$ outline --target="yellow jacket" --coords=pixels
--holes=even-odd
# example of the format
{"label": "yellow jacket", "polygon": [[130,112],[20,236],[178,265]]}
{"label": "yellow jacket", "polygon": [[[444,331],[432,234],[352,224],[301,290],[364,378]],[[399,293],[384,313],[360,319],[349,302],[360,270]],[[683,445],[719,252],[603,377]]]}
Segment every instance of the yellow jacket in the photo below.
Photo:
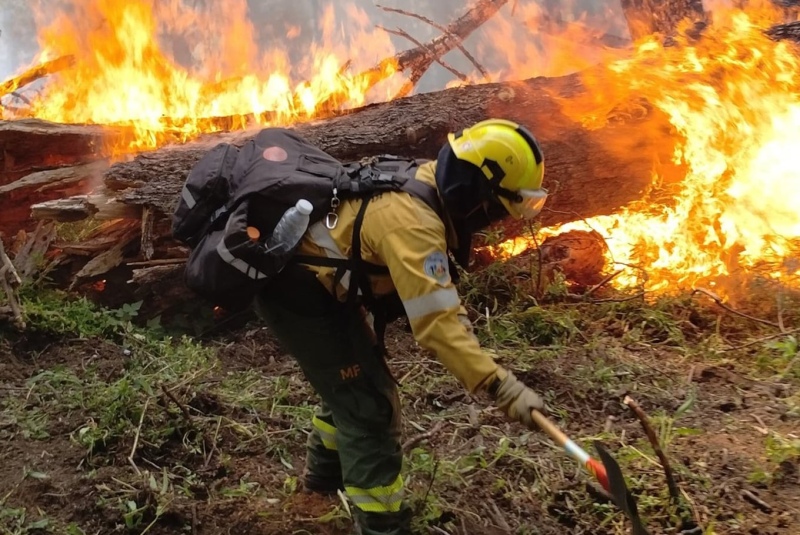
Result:
{"label": "yellow jacket", "polygon": [[[390,192],[374,197],[367,205],[361,231],[363,261],[387,267],[390,274],[370,277],[373,293],[377,298],[396,291],[403,303],[413,334],[420,345],[431,352],[471,393],[488,386],[496,376],[503,378],[505,373],[490,356],[482,351],[477,340],[460,316],[465,316],[460,298],[449,274],[447,255],[447,231],[443,222],[424,202],[404,192]],[[342,201],[338,211],[339,219],[334,229],[329,230],[322,221],[311,226],[299,248],[298,254],[336,258],[350,258],[353,227],[362,199]],[[341,301],[345,301],[350,282],[348,272],[334,289],[335,268],[307,266],[315,272],[319,281]],[[436,161],[431,161],[419,166],[416,179],[435,186]]]}

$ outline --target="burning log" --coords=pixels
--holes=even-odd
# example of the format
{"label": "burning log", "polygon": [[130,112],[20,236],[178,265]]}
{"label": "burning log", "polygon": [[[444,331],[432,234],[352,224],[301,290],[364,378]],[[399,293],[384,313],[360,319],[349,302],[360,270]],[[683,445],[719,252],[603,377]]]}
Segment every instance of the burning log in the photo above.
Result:
{"label": "burning log", "polygon": [[[0,121],[0,231],[12,234],[23,228],[32,228],[30,207],[37,202],[65,198],[84,193],[102,182],[102,171],[108,167],[107,159],[114,146],[129,144],[133,138],[133,130],[129,128],[80,125],[63,125],[35,119],[24,119],[13,121]],[[68,217],[64,220],[75,220],[83,217]],[[91,209],[84,216],[93,214]]]}
{"label": "burning log", "polygon": [[660,34],[668,38],[674,35],[680,23],[686,19],[692,20],[695,30],[701,29],[707,23],[707,19],[702,0],[622,0],[622,6],[628,25],[631,37],[634,41],[649,35]]}
{"label": "burning log", "polygon": [[117,143],[124,143],[126,130],[99,126],[67,125],[53,123],[36,119],[24,119],[12,121],[0,121],[0,185],[5,185],[29,173],[82,164],[107,157],[109,147]]}
{"label": "burning log", "polygon": [[[603,128],[589,130],[563,113],[562,107],[581,97],[586,91],[578,74],[557,78],[536,78],[522,82],[471,86],[424,94],[366,107],[343,116],[295,126],[298,132],[339,159],[350,160],[385,152],[408,156],[435,158],[448,133],[489,117],[506,117],[530,126],[542,143],[547,159],[547,183],[552,195],[541,221],[547,226],[592,216],[611,213],[632,201],[641,199],[648,188],[654,170],[666,178],[683,176],[672,167],[671,158],[675,142],[670,136],[671,128],[665,116],[640,102],[632,102],[624,109],[618,109]],[[183,182],[190,168],[208,148],[221,141],[242,144],[254,135],[253,130],[207,136],[191,143],[169,146],[139,155],[131,161],[116,163],[104,172],[104,190],[68,200],[70,184],[76,188],[86,184],[103,169],[104,162],[30,176],[8,185],[0,193],[0,213],[7,211],[14,214],[2,218],[2,229],[8,231],[30,205],[37,216],[72,221],[89,216],[97,218],[140,218],[144,207],[151,209],[156,218],[165,220],[172,212]],[[154,242],[168,238],[169,225],[154,225]],[[97,132],[93,127],[72,126],[71,131]],[[511,225],[508,232],[515,236],[520,230]]]}
{"label": "burning log", "polygon": [[[645,195],[654,170],[667,179],[683,176],[670,162],[675,142],[667,118],[644,103],[634,102],[615,110],[603,127],[588,130],[565,113],[564,108],[587,94],[578,74],[556,78],[536,78],[521,82],[467,86],[371,105],[339,117],[297,125],[296,131],[341,160],[353,160],[369,155],[388,152],[406,156],[435,158],[448,133],[489,117],[503,116],[529,125],[541,141],[547,158],[547,185],[552,194],[541,220],[547,226],[612,212]],[[26,177],[6,186],[0,196],[0,213],[13,208],[16,217],[21,217],[27,203],[32,203],[35,216],[71,222],[86,217],[126,220],[136,228],[95,251],[78,253],[78,248],[61,248],[71,261],[61,263],[84,280],[103,276],[102,269],[125,269],[124,264],[151,259],[149,263],[137,265],[136,280],[149,281],[167,276],[180,281],[182,266],[158,264],[167,259],[184,259],[189,252],[170,238],[170,217],[187,172],[206,150],[222,140],[240,145],[255,135],[254,130],[210,135],[187,144],[167,146],[112,165],[103,174],[103,183],[89,194],[53,196],[44,175],[49,172],[55,188],[92,183],[85,177],[103,172],[104,160]],[[140,298],[155,297],[162,283],[150,283],[139,291]],[[97,135],[97,127],[71,126],[69,131]],[[508,235],[517,235],[521,229],[508,223]],[[43,130],[28,121],[28,127],[39,136]],[[12,194],[24,190],[30,195],[12,198]],[[100,260],[91,260],[109,250]],[[158,268],[158,277],[148,271]],[[108,232],[100,231],[97,241]]]}
{"label": "burning log", "polygon": [[[671,163],[674,145],[668,119],[642,102],[633,102],[615,110],[604,127],[592,130],[583,127],[561,109],[586,93],[578,74],[557,78],[537,78],[521,82],[471,86],[424,94],[369,106],[340,117],[297,125],[296,131],[339,159],[350,160],[385,152],[408,156],[435,158],[448,133],[488,117],[501,116],[529,125],[542,143],[547,159],[547,185],[552,194],[541,220],[547,226],[612,212],[645,195],[655,170],[668,181],[683,176]],[[124,236],[124,244],[80,272],[81,276],[101,276],[101,268],[137,263],[133,279],[146,285],[137,289],[137,299],[156,300],[164,279],[182,281],[182,265],[161,265],[185,258],[189,252],[170,238],[170,217],[187,172],[206,150],[222,140],[241,145],[256,133],[252,131],[209,135],[188,144],[169,146],[139,155],[130,161],[116,163],[104,172],[104,192],[36,204],[33,209],[36,215],[70,222],[90,214],[93,218],[125,218],[138,227]],[[601,254],[584,255],[577,269],[573,260],[579,249],[594,250],[573,239],[557,247],[547,245],[554,254],[547,276],[556,268],[587,283],[597,279],[603,266]],[[99,252],[75,258],[74,270],[90,259]],[[507,234],[513,236],[525,230],[508,221]],[[178,302],[177,297],[163,305]]]}
{"label": "burning log", "polygon": [[[476,250],[469,284],[479,289],[478,294],[484,294],[492,301],[503,304],[517,294],[519,288],[524,288],[526,293],[539,299],[545,296],[552,284],[564,281],[574,295],[587,295],[603,287],[614,275],[605,275],[607,246],[602,236],[595,232],[573,230],[545,238],[540,242],[523,238],[525,248],[518,248],[512,253],[500,247],[481,247]],[[488,270],[482,269],[498,260],[504,261],[494,269]]]}
{"label": "burning log", "polygon": [[[677,177],[670,162],[674,143],[666,117],[642,103],[633,101],[627,109],[617,109],[604,128],[588,130],[562,112],[562,108],[585,91],[577,74],[558,78],[536,78],[522,82],[471,86],[424,94],[365,107],[351,114],[326,120],[296,125],[296,132],[343,161],[386,152],[412,157],[435,158],[448,133],[490,117],[505,117],[529,125],[543,145],[547,160],[547,184],[552,192],[548,210],[543,215],[543,225],[550,225],[611,212],[641,197],[649,185],[653,170],[660,167],[660,176]],[[114,164],[105,174],[105,186],[123,203],[153,207],[163,215],[171,214],[183,181],[191,167],[205,151],[218,142],[225,141],[240,145],[255,134],[251,131],[210,135],[185,145],[170,146],[139,155],[131,161]]]}

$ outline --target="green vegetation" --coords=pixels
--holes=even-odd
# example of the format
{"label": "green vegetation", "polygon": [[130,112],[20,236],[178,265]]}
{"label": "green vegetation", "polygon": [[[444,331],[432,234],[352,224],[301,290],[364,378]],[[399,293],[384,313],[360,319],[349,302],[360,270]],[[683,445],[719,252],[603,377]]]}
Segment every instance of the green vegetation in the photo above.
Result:
{"label": "green vegetation", "polygon": [[[187,324],[163,325],[161,319],[140,317],[142,303],[129,303],[115,310],[103,309],[87,299],[37,285],[24,288],[21,295],[28,328],[21,333],[4,326],[1,354],[19,368],[0,389],[0,443],[14,453],[0,490],[0,533],[189,533],[199,517],[208,528],[319,533],[347,533],[350,505],[340,498],[310,505],[297,487],[303,466],[305,437],[316,401],[295,365],[255,322],[238,332],[199,340]],[[745,529],[757,512],[742,502],[726,507],[715,493],[722,477],[738,477],[765,493],[783,491],[795,482],[800,450],[796,429],[800,418],[800,369],[791,295],[782,299],[784,330],[725,310],[703,296],[683,293],[652,298],[605,289],[583,298],[559,278],[535,290],[536,272],[510,277],[507,265],[495,263],[485,270],[465,276],[460,286],[479,338],[488,351],[545,395],[552,417],[589,452],[598,439],[614,453],[648,523],[670,533],[703,508],[715,512],[701,527],[707,535]],[[398,330],[391,365],[401,382],[408,446],[404,474],[419,530],[450,533],[507,526],[512,533],[556,533],[567,527],[600,534],[624,534],[627,522],[614,506],[585,489],[590,477],[542,435],[509,423],[483,400],[470,398],[438,363],[413,346],[412,338]],[[643,406],[672,465],[682,492],[680,507],[671,503],[658,457],[632,413],[620,402],[628,392]],[[745,305],[751,317],[774,318],[777,305],[751,299]],[[77,514],[65,505],[73,499],[47,500],[36,496],[72,496],[72,492],[85,498]],[[738,445],[743,434],[756,434],[751,446]]]}

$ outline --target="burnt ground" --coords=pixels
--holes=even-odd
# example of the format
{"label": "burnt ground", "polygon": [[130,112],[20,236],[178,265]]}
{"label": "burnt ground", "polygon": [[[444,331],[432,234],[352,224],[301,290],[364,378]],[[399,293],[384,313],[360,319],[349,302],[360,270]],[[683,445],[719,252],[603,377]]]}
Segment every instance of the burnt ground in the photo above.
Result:
{"label": "burnt ground", "polygon": [[[197,344],[188,338],[161,342],[131,332],[109,339],[32,332],[7,336],[0,344],[0,533],[137,534],[347,534],[352,530],[345,501],[301,493],[297,482],[303,467],[304,443],[315,400],[292,362],[264,328],[252,322],[239,330]],[[476,321],[478,332],[487,349],[547,398],[551,415],[571,437],[591,451],[591,440],[601,440],[620,463],[651,533],[756,534],[797,533],[800,525],[800,369],[795,338],[772,328],[684,298],[655,304],[630,302],[584,305],[556,304]],[[542,435],[508,422],[483,400],[470,398],[436,361],[420,350],[400,324],[388,331],[392,367],[401,384],[404,407],[407,488],[420,533],[628,534],[625,517],[592,488],[589,477]],[[636,399],[649,416],[671,462],[681,493],[681,508],[670,508],[664,473],[637,419],[622,402],[627,393]]]}

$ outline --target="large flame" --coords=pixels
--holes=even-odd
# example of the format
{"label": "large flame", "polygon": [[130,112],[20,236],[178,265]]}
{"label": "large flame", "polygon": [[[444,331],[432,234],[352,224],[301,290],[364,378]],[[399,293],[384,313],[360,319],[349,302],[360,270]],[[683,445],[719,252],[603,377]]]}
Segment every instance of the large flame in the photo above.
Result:
{"label": "large flame", "polygon": [[[57,122],[134,125],[138,132],[136,148],[152,148],[164,142],[168,135],[186,139],[200,132],[218,130],[215,118],[234,116],[260,124],[286,123],[313,116],[322,110],[365,104],[370,83],[369,77],[351,73],[354,68],[371,66],[394,52],[386,33],[372,28],[362,11],[348,7],[349,26],[361,28],[345,37],[337,34],[332,5],[328,5],[321,19],[322,40],[296,60],[285,51],[301,30],[296,27],[283,28],[285,46],[262,52],[257,50],[253,28],[248,21],[246,0],[229,0],[213,3],[206,11],[188,8],[182,0],[92,0],[67,0],[53,13],[52,1],[42,2],[38,15],[43,59],[73,55],[78,64],[48,87],[33,104],[32,115]],[[172,42],[193,44],[187,54],[190,65],[181,65],[163,49],[162,36],[172,37]],[[345,68],[348,60],[355,59],[351,69]],[[376,96],[383,100],[392,93]]]}
{"label": "large flame", "polygon": [[[545,236],[573,229],[596,230],[606,237],[610,261],[617,266],[632,265],[641,267],[647,275],[646,289],[658,291],[691,287],[702,283],[711,286],[733,278],[738,271],[750,272],[761,265],[769,278],[785,279],[798,275],[797,247],[800,234],[800,169],[794,159],[800,145],[800,54],[789,44],[772,42],[762,31],[775,21],[769,13],[733,11],[715,12],[713,24],[699,41],[666,48],[653,39],[638,44],[632,57],[610,63],[602,73],[586,79],[591,94],[599,97],[595,114],[587,114],[585,104],[573,115],[588,128],[601,127],[605,112],[633,95],[644,97],[666,114],[682,138],[675,153],[675,162],[686,164],[688,171],[673,202],[668,205],[638,203],[613,216],[604,216],[544,230]],[[633,269],[624,271],[614,282],[622,286],[640,284],[642,271]],[[507,254],[516,254],[528,244],[510,239],[500,247]]]}
{"label": "large flame", "polygon": [[[474,33],[475,50],[485,70],[468,64],[465,83],[522,79],[537,75],[557,76],[603,62],[604,69],[588,69],[585,82],[594,101],[570,101],[563,111],[588,128],[602,127],[608,112],[618,103],[642,96],[665,113],[681,137],[674,159],[689,169],[673,202],[668,205],[637,203],[618,214],[544,230],[545,236],[576,228],[591,228],[606,236],[611,263],[640,266],[646,271],[650,291],[722,281],[741,268],[749,270],[768,262],[773,278],[795,275],[792,249],[800,235],[800,176],[793,156],[800,144],[800,61],[792,45],[770,41],[761,30],[776,21],[775,9],[755,8],[752,0],[747,12],[731,8],[717,9],[702,39],[665,48],[654,38],[636,44],[635,49],[608,47],[607,34],[620,34],[621,13],[608,14],[608,7],[562,10],[574,14],[560,20],[534,2],[514,4],[516,12],[506,9]],[[334,21],[334,3],[329,3],[315,31],[322,36],[299,53],[294,40],[308,28],[283,24],[277,14],[271,31],[282,34],[279,44],[265,50],[248,20],[246,0],[198,3],[209,8],[188,8],[186,0],[32,0],[38,3],[39,37],[43,52],[38,61],[72,54],[76,66],[53,80],[33,103],[31,115],[58,122],[132,125],[138,133],[135,148],[153,148],[176,136],[185,140],[201,132],[243,126],[245,121],[261,124],[290,123],[316,116],[321,112],[391,98],[406,81],[397,75],[377,89],[368,69],[395,52],[388,35],[374,26],[359,8],[336,4],[349,17],[346,35]],[[631,270],[614,279],[618,285],[636,284],[639,271]],[[506,254],[517,254],[519,241],[501,245]],[[242,124],[216,123],[216,117],[240,117]],[[380,79],[396,74],[390,63]],[[185,45],[182,56],[175,42]]]}

